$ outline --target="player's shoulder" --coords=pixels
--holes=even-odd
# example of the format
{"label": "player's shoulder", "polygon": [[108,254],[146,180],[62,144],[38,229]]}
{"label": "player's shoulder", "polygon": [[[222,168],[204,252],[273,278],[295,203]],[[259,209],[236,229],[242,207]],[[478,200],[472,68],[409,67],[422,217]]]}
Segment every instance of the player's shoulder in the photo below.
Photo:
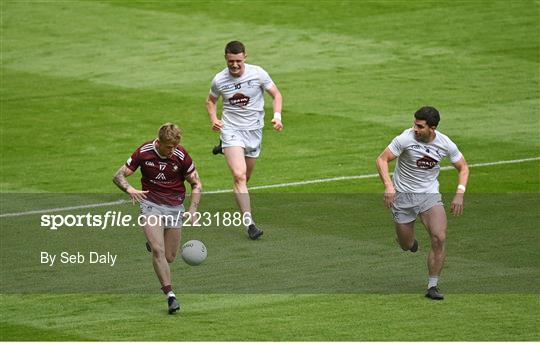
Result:
{"label": "player's shoulder", "polygon": [[183,153],[184,154],[188,154],[187,150],[184,146],[180,145],[179,145],[175,148],[175,152],[177,150]]}
{"label": "player's shoulder", "polygon": [[150,140],[140,145],[137,150],[140,152],[138,153],[143,153],[151,151],[155,150],[154,149],[154,140]]}
{"label": "player's shoulder", "polygon": [[454,144],[455,144],[450,137],[441,132],[437,130],[435,131],[436,135],[436,139],[441,143],[445,145]]}
{"label": "player's shoulder", "polygon": [[258,65],[249,64],[245,64],[246,72],[251,73],[266,73],[265,69],[262,67]]}
{"label": "player's shoulder", "polygon": [[213,79],[214,82],[220,82],[229,78],[229,74],[230,75],[227,67],[226,67],[215,75]]}
{"label": "player's shoulder", "polygon": [[403,141],[412,140],[414,140],[414,130],[411,128],[406,128],[402,133],[397,136],[396,135],[396,139]]}
{"label": "player's shoulder", "polygon": [[180,145],[176,147],[173,152],[173,155],[181,161],[183,161],[187,159],[185,158],[189,156],[189,154],[185,148],[182,146]]}

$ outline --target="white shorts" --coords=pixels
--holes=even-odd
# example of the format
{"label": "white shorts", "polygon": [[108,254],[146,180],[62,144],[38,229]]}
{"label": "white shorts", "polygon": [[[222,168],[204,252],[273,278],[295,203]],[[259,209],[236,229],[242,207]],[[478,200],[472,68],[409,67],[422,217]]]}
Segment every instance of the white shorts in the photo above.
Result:
{"label": "white shorts", "polygon": [[396,197],[391,209],[393,214],[394,221],[399,224],[406,224],[415,221],[418,215],[428,210],[436,205],[443,205],[441,194],[437,193],[404,193],[396,192]]}
{"label": "white shorts", "polygon": [[140,203],[140,215],[145,216],[146,223],[153,225],[159,225],[165,228],[180,229],[182,226],[183,220],[183,216],[185,209],[183,205],[173,206],[156,204],[147,200],[142,199]]}
{"label": "white shorts", "polygon": [[222,142],[222,148],[231,147],[236,147],[236,146],[244,148],[244,156],[252,158],[257,158],[260,154],[262,139],[262,129],[248,130],[222,129],[220,137]]}

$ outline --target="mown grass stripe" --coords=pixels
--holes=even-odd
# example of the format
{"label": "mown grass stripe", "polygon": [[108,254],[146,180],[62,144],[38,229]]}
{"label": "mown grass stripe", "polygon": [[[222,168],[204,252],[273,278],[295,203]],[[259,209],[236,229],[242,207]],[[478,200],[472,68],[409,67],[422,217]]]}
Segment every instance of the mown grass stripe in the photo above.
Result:
{"label": "mown grass stripe", "polygon": [[[121,199],[117,201],[91,204],[73,206],[29,211],[0,214],[0,218],[9,217],[15,217],[36,214],[42,214],[54,212],[62,212],[74,210],[93,208],[124,204],[131,201],[127,200]],[[369,174],[344,176],[322,179],[318,179],[299,181],[286,183],[265,185],[250,187],[249,190],[267,189],[274,188],[279,188],[304,185],[347,180],[364,179],[369,178],[378,177],[377,173]],[[490,162],[473,164],[469,165],[470,168],[507,164],[514,164],[540,160],[540,157],[532,157],[523,159],[507,160]],[[219,190],[204,192],[206,194],[219,194],[233,192],[229,189],[222,189],[224,190]],[[441,167],[441,170],[450,170],[454,168],[451,166]]]}

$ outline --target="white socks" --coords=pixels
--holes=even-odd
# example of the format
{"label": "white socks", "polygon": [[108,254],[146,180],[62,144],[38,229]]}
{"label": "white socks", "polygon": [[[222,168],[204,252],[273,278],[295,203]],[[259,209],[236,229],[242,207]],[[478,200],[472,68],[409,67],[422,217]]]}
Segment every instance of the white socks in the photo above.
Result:
{"label": "white socks", "polygon": [[247,228],[252,224],[254,224],[254,222],[253,220],[250,212],[245,212],[243,215],[243,222]]}
{"label": "white socks", "polygon": [[175,293],[174,295],[173,291],[171,291],[167,293],[167,298],[173,297],[176,298]]}
{"label": "white socks", "polygon": [[427,288],[429,289],[429,288],[437,286],[439,277],[438,276],[432,277],[430,276],[428,279],[428,284]]}

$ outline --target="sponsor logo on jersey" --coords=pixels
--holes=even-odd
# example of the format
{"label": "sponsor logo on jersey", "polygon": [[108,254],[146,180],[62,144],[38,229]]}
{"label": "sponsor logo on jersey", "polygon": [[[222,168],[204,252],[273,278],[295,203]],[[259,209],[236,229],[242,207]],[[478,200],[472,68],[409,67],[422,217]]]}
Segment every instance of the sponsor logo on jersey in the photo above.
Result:
{"label": "sponsor logo on jersey", "polygon": [[438,163],[438,161],[428,156],[423,156],[423,157],[417,160],[416,163],[417,167],[418,167],[421,169],[431,169],[437,165]]}
{"label": "sponsor logo on jersey", "polygon": [[162,172],[158,173],[156,177],[155,178],[155,179],[160,180],[166,180],[166,178],[164,174],[165,173],[160,173]]}
{"label": "sponsor logo on jersey", "polygon": [[241,93],[235,93],[230,99],[229,97],[229,102],[231,105],[238,106],[245,106],[249,103],[250,99],[251,98]]}

